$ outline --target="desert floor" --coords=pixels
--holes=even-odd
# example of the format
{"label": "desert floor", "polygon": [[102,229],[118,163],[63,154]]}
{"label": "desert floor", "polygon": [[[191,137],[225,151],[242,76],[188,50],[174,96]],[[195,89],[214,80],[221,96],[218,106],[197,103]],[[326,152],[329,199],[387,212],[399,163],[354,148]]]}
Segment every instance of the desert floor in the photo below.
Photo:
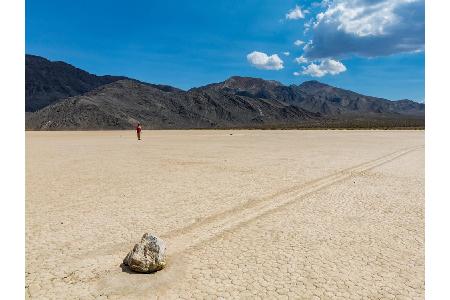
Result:
{"label": "desert floor", "polygon": [[[26,132],[26,298],[83,299],[259,298],[324,299],[424,299],[424,131],[219,131],[144,131],[142,141],[137,141],[133,131],[69,132]],[[168,249],[168,266],[155,274],[135,274],[120,266],[124,257],[146,231],[165,239]]]}

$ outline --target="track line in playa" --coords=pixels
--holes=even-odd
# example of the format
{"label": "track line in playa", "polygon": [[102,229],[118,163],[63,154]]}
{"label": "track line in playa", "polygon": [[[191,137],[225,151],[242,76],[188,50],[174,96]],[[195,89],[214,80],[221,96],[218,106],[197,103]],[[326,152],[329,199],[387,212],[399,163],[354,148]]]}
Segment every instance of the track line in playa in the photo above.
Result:
{"label": "track line in playa", "polygon": [[[268,196],[254,199],[226,210],[205,217],[185,227],[174,229],[159,236],[167,242],[169,254],[182,252],[191,247],[208,240],[230,229],[244,224],[267,213],[308,196],[310,194],[349,178],[355,175],[386,163],[423,147],[422,145],[417,147],[402,149],[363,163],[358,164],[353,166],[319,178],[278,191]],[[103,253],[101,249],[95,249],[88,253],[99,253],[99,251],[105,255],[110,255],[117,254],[130,244],[127,242],[110,244],[109,250]]]}
{"label": "track line in playa", "polygon": [[[162,285],[157,283],[164,282],[168,284],[182,275],[185,269],[184,252],[202,247],[210,242],[224,237],[260,218],[278,211],[283,210],[308,196],[352,177],[361,175],[365,172],[388,163],[423,147],[422,146],[400,150],[314,180],[278,192],[267,197],[258,199],[219,213],[209,216],[183,228],[168,232],[160,236],[166,241],[169,265],[165,273],[157,272],[150,282],[147,277],[133,276],[133,285],[138,288],[143,294]],[[117,267],[116,263],[123,257],[123,252],[126,247],[126,243],[122,243],[108,249],[108,253],[99,258],[108,269],[93,271],[89,274],[83,274],[83,280],[95,281],[98,289],[108,293],[120,294],[121,290],[128,287],[129,282],[125,280],[130,274],[123,272],[118,273],[114,271]],[[81,268],[75,265],[69,269],[76,270]],[[84,262],[84,259],[77,263]]]}
{"label": "track line in playa", "polygon": [[160,237],[167,240],[168,249],[169,255],[176,254],[203,243],[232,229],[239,228],[240,226],[303,198],[313,193],[321,190],[349,178],[390,162],[422,147],[422,146],[400,150],[337,172],[330,175],[313,180],[306,183],[289,188],[276,193],[270,196],[256,200],[250,201],[244,204],[205,218],[191,225],[166,233]]}
{"label": "track line in playa", "polygon": [[[246,226],[255,220],[283,209],[314,193],[350,178],[359,175],[376,167],[381,166],[421,148],[421,146],[397,151],[334,173],[291,188],[280,191],[268,197],[253,201],[205,218],[193,224],[180,229],[169,232],[161,236],[166,242],[168,249],[168,258],[169,264],[165,272],[157,272],[151,280],[144,276],[133,276],[133,286],[143,295],[147,295],[150,291],[154,292],[162,286],[168,286],[178,279],[182,277],[187,263],[184,259],[184,252],[188,249],[192,250],[201,247],[210,242],[231,234],[237,229]],[[96,278],[99,289],[105,292],[119,295],[123,289],[127,288],[129,284],[127,280],[129,274],[121,272],[114,274],[110,274]]]}

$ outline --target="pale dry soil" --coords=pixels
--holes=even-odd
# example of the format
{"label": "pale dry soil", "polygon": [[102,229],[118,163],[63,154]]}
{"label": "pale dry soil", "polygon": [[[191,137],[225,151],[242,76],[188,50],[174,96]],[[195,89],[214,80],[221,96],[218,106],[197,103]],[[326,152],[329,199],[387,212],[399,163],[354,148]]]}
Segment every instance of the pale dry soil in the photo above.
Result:
{"label": "pale dry soil", "polygon": [[[133,131],[63,132],[26,132],[26,298],[39,299],[193,299],[239,298],[244,299],[424,299],[424,131],[147,131],[143,130],[143,141],[137,141]],[[121,266],[122,259],[146,231],[164,238],[168,247],[168,267],[154,274],[134,274]]]}

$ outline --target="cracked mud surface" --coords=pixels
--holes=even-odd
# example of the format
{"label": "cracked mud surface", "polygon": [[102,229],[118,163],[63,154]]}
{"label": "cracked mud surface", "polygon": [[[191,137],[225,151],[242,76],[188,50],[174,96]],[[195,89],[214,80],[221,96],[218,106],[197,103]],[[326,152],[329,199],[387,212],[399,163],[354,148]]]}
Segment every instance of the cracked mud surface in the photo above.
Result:
{"label": "cracked mud surface", "polygon": [[[34,299],[100,299],[199,298],[382,299],[424,299],[424,131],[234,131],[231,137],[228,131],[146,131],[142,144],[137,144],[131,132],[26,132],[26,297]],[[119,267],[123,257],[147,230],[164,238],[168,247],[168,268],[154,274],[135,274]]]}

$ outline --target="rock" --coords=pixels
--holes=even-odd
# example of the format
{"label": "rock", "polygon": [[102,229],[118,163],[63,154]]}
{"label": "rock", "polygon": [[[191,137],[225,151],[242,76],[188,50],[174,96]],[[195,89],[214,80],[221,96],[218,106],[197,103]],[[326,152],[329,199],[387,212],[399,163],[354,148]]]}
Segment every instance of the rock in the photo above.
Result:
{"label": "rock", "polygon": [[144,273],[148,273],[155,272],[164,268],[166,263],[165,259],[165,255],[166,247],[164,241],[157,237],[149,233],[145,233],[142,238],[140,242],[134,246],[133,250],[130,251],[123,261],[124,265],[129,266],[130,269],[134,271]]}

